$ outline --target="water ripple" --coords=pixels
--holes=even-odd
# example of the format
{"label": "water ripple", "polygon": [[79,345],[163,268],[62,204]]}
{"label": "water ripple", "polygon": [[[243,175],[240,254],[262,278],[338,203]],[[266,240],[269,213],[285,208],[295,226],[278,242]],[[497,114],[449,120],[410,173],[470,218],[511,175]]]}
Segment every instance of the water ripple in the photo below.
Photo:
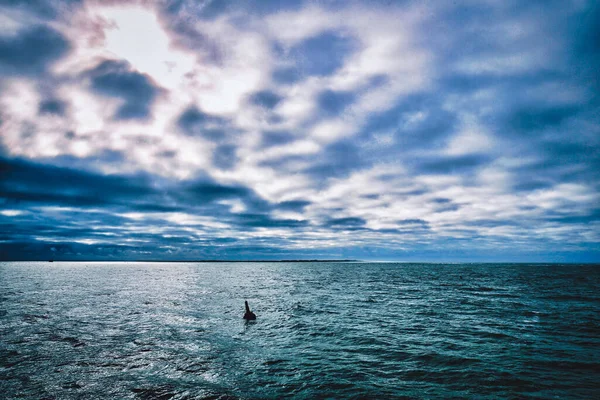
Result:
{"label": "water ripple", "polygon": [[[579,399],[600,398],[596,371],[600,370],[600,268],[596,266],[523,265],[445,265],[330,263],[153,263],[0,263],[0,391],[5,398],[233,399],[326,398],[560,398]],[[258,316],[257,322],[243,322],[243,301],[247,299]]]}

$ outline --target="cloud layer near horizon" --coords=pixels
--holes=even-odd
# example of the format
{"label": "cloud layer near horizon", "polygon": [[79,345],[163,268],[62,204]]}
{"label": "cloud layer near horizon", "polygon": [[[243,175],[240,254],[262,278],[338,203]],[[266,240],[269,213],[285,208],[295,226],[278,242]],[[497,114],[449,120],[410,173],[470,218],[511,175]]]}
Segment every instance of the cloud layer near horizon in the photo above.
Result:
{"label": "cloud layer near horizon", "polygon": [[438,260],[599,260],[600,82],[600,8],[595,1],[463,1],[456,4],[422,1],[372,2],[305,1],[293,2],[163,1],[159,2],[63,1],[0,1],[0,259],[187,259],[346,258]]}

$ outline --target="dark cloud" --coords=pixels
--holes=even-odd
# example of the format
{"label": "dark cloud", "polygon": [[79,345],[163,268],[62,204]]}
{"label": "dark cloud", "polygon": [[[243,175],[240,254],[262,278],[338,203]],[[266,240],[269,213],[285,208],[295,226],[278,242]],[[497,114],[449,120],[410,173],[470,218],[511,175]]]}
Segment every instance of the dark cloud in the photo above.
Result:
{"label": "dark cloud", "polygon": [[596,2],[591,2],[580,13],[573,16],[570,24],[572,33],[572,52],[571,56],[575,67],[575,74],[594,90],[596,100],[598,100],[598,93],[600,93],[600,29],[598,22],[600,18],[600,3]]}
{"label": "dark cloud", "polygon": [[308,225],[307,221],[290,219],[282,219],[272,218],[269,214],[249,213],[243,213],[232,216],[233,223],[246,228],[291,228],[296,229],[304,227]]}
{"label": "dark cloud", "polygon": [[0,200],[7,206],[13,206],[21,203],[45,205],[75,206],[86,207],[90,206],[123,205],[135,204],[139,199],[150,195],[152,191],[146,178],[139,176],[124,177],[120,176],[105,176],[78,170],[44,165],[21,160],[0,158]]}
{"label": "dark cloud", "polygon": [[170,194],[170,196],[181,211],[195,213],[199,212],[203,215],[211,215],[220,218],[228,218],[230,215],[230,206],[220,203],[223,200],[239,200],[247,208],[249,213],[256,213],[267,214],[275,207],[261,197],[250,188],[240,185],[222,184],[208,178],[200,178],[200,179],[184,181],[171,186],[167,189]]}
{"label": "dark cloud", "polygon": [[[0,218],[9,220],[0,222],[0,228],[10,233],[9,240],[22,241],[33,240],[37,237],[52,237],[61,240],[70,241],[74,240],[91,239],[105,241],[108,235],[119,235],[124,227],[127,227],[130,222],[128,219],[100,211],[86,212],[70,209],[69,211],[31,212],[20,216],[18,223],[14,222],[7,218]],[[98,226],[103,226],[102,231],[94,228]],[[133,236],[138,234],[135,232],[129,232]],[[44,219],[39,219],[40,215],[44,215]]]}
{"label": "dark cloud", "polygon": [[[397,104],[382,112],[370,114],[362,132],[362,139],[367,142],[373,142],[378,134],[385,133],[392,133],[395,143],[387,149],[392,152],[392,157],[398,157],[398,150],[404,151],[410,149],[425,149],[440,148],[445,144],[447,139],[457,128],[458,120],[456,114],[450,112],[444,107],[443,96],[433,93],[429,94],[417,94],[400,99]],[[378,153],[378,158],[385,157],[385,150]]]}
{"label": "dark cloud", "polygon": [[348,176],[352,171],[359,170],[365,167],[364,156],[359,147],[352,141],[347,140],[333,143],[329,145],[318,155],[311,159],[311,166],[303,171],[324,184],[328,178],[336,178]]}
{"label": "dark cloud", "polygon": [[405,219],[396,221],[399,225],[419,225],[428,226],[429,224],[428,222],[422,219]]}
{"label": "dark cloud", "polygon": [[[95,173],[106,165],[120,165],[125,164],[128,156],[122,152],[111,150],[102,150],[88,157],[82,158],[70,155],[65,155],[54,157],[37,159],[40,166],[45,165],[65,168],[68,170],[77,170],[90,173]],[[77,135],[74,131],[69,131],[64,134],[66,139],[71,140],[75,139]]]}
{"label": "dark cloud", "polygon": [[47,99],[40,102],[38,109],[39,114],[52,114],[62,116],[65,114],[67,107],[67,103],[59,99],[51,98],[52,99]]}
{"label": "dark cloud", "polygon": [[434,212],[439,213],[450,212],[457,211],[461,209],[461,206],[457,204],[449,203],[449,204],[438,206],[435,207]]}
{"label": "dark cloud", "polygon": [[183,188],[185,194],[191,196],[190,199],[197,203],[206,202],[210,202],[223,199],[239,198],[249,196],[251,195],[251,191],[245,187],[237,186],[232,186],[222,185],[211,182],[201,182],[193,182],[186,184]]}
{"label": "dark cloud", "polygon": [[568,213],[553,213],[546,218],[546,221],[553,222],[557,222],[563,224],[587,224],[600,221],[600,208],[596,208],[586,212]]}
{"label": "dark cloud", "polygon": [[447,204],[452,202],[452,200],[448,198],[436,198],[432,199],[433,202],[439,204]]}
{"label": "dark cloud", "polygon": [[0,203],[9,208],[27,208],[31,206],[50,206],[77,207],[82,209],[97,208],[115,212],[169,212],[174,211],[195,213],[200,210],[204,213],[226,214],[227,206],[215,205],[218,201],[228,199],[239,199],[252,209],[268,212],[272,207],[249,189],[243,186],[223,185],[208,179],[178,182],[163,182],[159,178],[142,175],[103,175],[83,170],[52,166],[12,159],[2,158],[0,162]]}
{"label": "dark cloud", "polygon": [[261,143],[263,147],[269,147],[283,145],[288,144],[292,142],[297,139],[297,137],[288,132],[284,131],[266,131],[268,132],[263,132],[262,137],[262,143]]}
{"label": "dark cloud", "polygon": [[147,119],[151,114],[151,107],[160,90],[153,82],[151,78],[147,75],[134,71],[128,63],[123,61],[105,60],[88,72],[91,82],[91,86],[94,91],[99,94],[110,97],[116,97],[124,100],[124,104],[119,107],[114,116],[116,120],[141,119]]}
{"label": "dark cloud", "polygon": [[75,6],[81,4],[82,0],[62,0],[58,1],[54,0],[0,0],[0,7],[5,7],[11,9],[15,9],[24,12],[32,14],[45,19],[55,19],[60,16],[60,8],[67,6],[71,9]]}
{"label": "dark cloud", "polygon": [[[299,229],[308,226],[307,221],[271,217],[271,211],[278,209],[299,211],[310,202],[299,200],[271,205],[248,188],[238,185],[226,185],[204,178],[174,183],[140,175],[121,176],[105,175],[62,167],[57,167],[15,159],[1,158],[0,163],[0,203],[3,208],[19,210],[24,214],[15,217],[0,216],[0,228],[7,233],[6,239],[15,246],[4,246],[5,251],[17,254],[27,248],[37,249],[42,254],[47,254],[35,237],[43,237],[66,246],[63,255],[80,259],[115,257],[135,258],[135,251],[143,250],[143,246],[114,246],[115,238],[142,239],[156,247],[186,243],[180,236],[192,238],[196,247],[202,240],[187,231],[180,231],[167,224],[153,213],[172,212],[208,216],[238,229],[274,228]],[[221,204],[221,200],[240,200],[246,207],[248,212],[238,214],[230,212],[229,206]],[[172,240],[157,234],[147,233],[147,226],[162,227],[162,233],[180,238]],[[84,240],[100,243],[91,249],[72,242]],[[133,212],[144,214],[142,219],[129,219],[120,214]],[[203,241],[209,254],[215,243]],[[159,254],[160,250],[153,251],[149,246],[148,251],[153,254]],[[41,206],[59,206],[41,210]],[[203,227],[213,232],[215,228]],[[191,224],[202,228],[203,224]],[[81,250],[83,255],[75,257]],[[103,226],[98,231],[95,226]]]}
{"label": "dark cloud", "polygon": [[244,14],[255,14],[262,15],[282,11],[299,9],[305,2],[302,0],[290,0],[286,1],[274,0],[265,0],[258,2],[250,0],[214,0],[203,3],[201,7],[190,7],[190,4],[195,5],[188,0],[172,0],[165,3],[165,11],[171,14],[185,13],[194,10],[198,18],[210,20],[215,19],[232,12],[238,12],[243,11]]}
{"label": "dark cloud", "polygon": [[[47,242],[33,241],[0,243],[0,259],[19,260],[70,260],[74,261],[81,260],[125,260],[148,259],[149,256],[143,257],[143,255],[150,253],[151,246],[147,248],[131,245],[107,243],[90,245],[80,243],[56,240],[56,242]],[[159,253],[160,249],[155,247],[155,254]]]}
{"label": "dark cloud", "polygon": [[541,153],[545,155],[547,159],[545,165],[551,170],[552,166],[558,167],[571,166],[572,169],[576,170],[582,182],[586,181],[590,183],[596,181],[600,174],[600,148],[598,140],[583,140],[575,141],[565,140],[563,141],[552,141],[544,143]]}
{"label": "dark cloud", "polygon": [[3,74],[30,75],[41,74],[45,73],[49,65],[66,55],[70,48],[70,44],[65,37],[55,30],[45,25],[39,25],[30,27],[14,36],[6,36],[0,37],[0,70]]}
{"label": "dark cloud", "polygon": [[508,169],[512,177],[512,189],[516,194],[544,189],[549,189],[561,183],[572,183],[583,184],[598,191],[598,178],[600,178],[599,168],[592,168],[596,165],[600,167],[600,152],[595,149],[587,154],[577,146],[570,150],[564,145],[560,144],[556,149],[549,147],[541,149],[537,154],[537,162],[523,164]]}
{"label": "dark cloud", "polygon": [[250,96],[250,101],[251,103],[265,108],[270,109],[274,108],[282,99],[282,97],[271,91],[266,90],[260,91],[255,93]]}
{"label": "dark cloud", "polygon": [[299,74],[313,76],[325,76],[330,75],[340,68],[356,48],[356,44],[353,39],[342,35],[334,31],[330,31],[311,38],[307,39],[285,52],[285,55],[294,62],[295,67]]}
{"label": "dark cloud", "polygon": [[222,118],[205,113],[201,111],[195,106],[190,106],[179,116],[178,123],[184,130],[188,131],[192,130],[195,126],[200,124],[215,123],[221,123],[223,122]]}
{"label": "dark cloud", "polygon": [[431,160],[423,159],[422,162],[416,162],[414,165],[416,171],[420,174],[465,174],[471,171],[480,169],[484,165],[490,162],[490,157],[486,155],[465,155],[461,156],[437,157]]}
{"label": "dark cloud", "polygon": [[353,103],[357,95],[351,92],[344,92],[328,90],[325,90],[318,95],[317,102],[319,109],[322,113],[328,116],[336,116],[343,112],[349,105]]}
{"label": "dark cloud", "polygon": [[509,125],[520,134],[526,134],[533,133],[537,131],[558,126],[566,120],[576,115],[580,107],[571,106],[553,107],[546,107],[532,106],[527,108],[521,108],[512,113],[509,120]]}
{"label": "dark cloud", "polygon": [[300,212],[307,206],[311,204],[311,202],[310,201],[302,200],[290,200],[292,201],[287,201],[281,202],[276,205],[276,207],[283,210]]}
{"label": "dark cloud", "polygon": [[301,73],[298,69],[291,67],[284,67],[280,68],[276,68],[273,72],[272,76],[273,80],[279,84],[292,84],[298,81],[303,77]]}
{"label": "dark cloud", "polygon": [[[213,19],[230,10],[232,5],[230,1],[224,0],[219,1],[208,1],[204,3],[197,14],[198,17],[209,19]],[[170,14],[175,14],[189,12],[190,4],[189,0],[173,0],[164,3],[164,11]]]}
{"label": "dark cloud", "polygon": [[232,145],[224,144],[226,145],[219,145],[213,152],[213,164],[219,168],[224,169],[230,169],[234,167],[237,162],[236,146]]}
{"label": "dark cloud", "polygon": [[187,134],[191,136],[200,136],[214,142],[221,142],[226,140],[237,133],[237,130],[230,126],[227,120],[221,117],[206,113],[194,106],[190,106],[180,115],[177,121],[178,126]]}
{"label": "dark cloud", "polygon": [[336,218],[325,221],[324,226],[332,229],[347,229],[349,230],[358,228],[362,228],[367,222],[363,219],[358,217],[347,217],[343,218]]}
{"label": "dark cloud", "polygon": [[535,178],[531,179],[523,179],[514,183],[513,188],[516,192],[529,192],[538,190],[543,189],[547,189],[553,186],[552,182],[541,181]]}

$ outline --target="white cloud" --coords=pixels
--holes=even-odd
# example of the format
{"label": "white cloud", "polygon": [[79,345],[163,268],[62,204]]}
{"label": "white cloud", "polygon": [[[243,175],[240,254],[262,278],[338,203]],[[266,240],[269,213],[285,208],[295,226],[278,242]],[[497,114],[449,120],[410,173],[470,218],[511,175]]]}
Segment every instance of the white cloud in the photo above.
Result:
{"label": "white cloud", "polygon": [[453,156],[458,156],[475,153],[489,153],[494,147],[495,142],[492,136],[482,124],[480,124],[474,116],[464,116],[459,130],[450,140],[444,153]]}
{"label": "white cloud", "polygon": [[[366,124],[372,116],[398,106],[408,96],[445,88],[443,79],[457,72],[468,78],[488,74],[507,77],[548,68],[560,43],[539,43],[544,22],[528,25],[512,17],[502,23],[483,26],[476,20],[459,33],[490,37],[490,51],[458,53],[445,65],[438,64],[445,52],[434,48],[441,43],[451,45],[453,38],[430,38],[426,27],[434,26],[439,13],[449,12],[451,5],[426,2],[415,5],[382,7],[351,2],[336,9],[312,3],[306,8],[259,16],[234,12],[211,19],[198,19],[194,14],[201,5],[192,3],[175,17],[160,13],[157,3],[141,2],[131,5],[93,1],[52,24],[72,43],[72,51],[52,67],[45,83],[31,77],[3,79],[0,95],[1,141],[11,154],[32,159],[57,156],[94,157],[110,151],[124,154],[124,160],[97,164],[103,173],[121,174],[140,170],[179,181],[207,175],[221,182],[242,183],[270,202],[303,199],[312,201],[302,212],[274,211],[272,218],[307,220],[313,224],[304,241],[295,242],[288,229],[263,229],[238,234],[242,237],[287,237],[291,246],[334,246],[374,243],[387,233],[363,231],[343,232],[337,238],[317,224],[332,218],[362,218],[370,229],[397,229],[408,232],[423,224],[442,237],[460,237],[465,231],[502,238],[521,238],[529,233],[558,239],[574,233],[572,229],[543,223],[534,228],[510,225],[542,220],[548,211],[585,214],[599,201],[593,186],[570,183],[524,193],[514,192],[515,169],[544,161],[544,157],[523,154],[533,141],[512,142],[489,121],[511,111],[503,108],[507,89],[501,84],[483,84],[465,92],[452,88],[436,97],[444,111],[459,121],[451,134],[439,134],[436,144],[417,150],[399,148],[403,144],[397,127],[386,125],[378,131],[364,133]],[[114,121],[113,117],[124,100],[97,95],[85,73],[104,59],[126,60],[134,71],[145,74],[160,89],[147,120]],[[301,76],[297,82],[280,84],[271,76],[278,68],[293,67],[296,60],[286,56],[297,44],[325,33],[334,33],[352,44],[338,69],[328,76]],[[556,78],[533,83],[512,94],[510,106],[536,104],[561,107],[585,104],[592,94],[590,88]],[[315,161],[327,166],[326,147],[340,140],[350,141],[359,133],[356,144],[367,167],[349,165],[349,176],[326,176],[320,180],[306,173]],[[225,236],[232,227],[207,217],[185,213],[123,213],[130,222],[122,229],[135,231],[146,221],[156,219],[189,230],[191,235],[206,235],[210,227]],[[407,166],[419,165],[418,158],[459,157],[470,155],[499,157],[467,175],[421,175]],[[212,140],[200,127],[197,132],[184,132],[177,122],[183,111],[191,106],[220,119],[210,127],[226,130],[222,136]],[[425,130],[437,110],[424,101],[421,107],[400,111],[403,131],[416,134]],[[350,104],[336,116],[319,109],[318,99],[323,90],[351,93]],[[571,123],[569,132],[582,132],[570,141],[592,147],[597,144],[597,124],[586,122]],[[38,20],[13,12],[0,16],[0,35],[11,34]],[[38,114],[39,103],[50,96],[69,102],[64,115]],[[251,95],[264,89],[282,97],[272,109],[248,103]],[[214,165],[215,150],[228,145],[234,159],[226,169]],[[253,211],[240,200],[224,200],[232,214]],[[431,240],[425,229],[414,238],[388,239],[400,249],[404,240]],[[566,139],[563,129],[545,135],[559,144]],[[561,165],[561,171],[576,175],[580,164]],[[264,143],[273,132],[282,136],[282,143]],[[488,5],[505,11],[509,5],[488,1]],[[477,226],[478,221],[498,221],[497,225]],[[3,210],[3,216],[18,216],[17,210]],[[402,220],[413,220],[415,226],[404,226]],[[588,239],[598,236],[582,230]],[[164,229],[155,225],[156,234]]]}
{"label": "white cloud", "polygon": [[9,209],[5,210],[0,210],[0,214],[4,216],[11,217],[18,216],[24,214],[24,212],[20,210],[12,210]]}

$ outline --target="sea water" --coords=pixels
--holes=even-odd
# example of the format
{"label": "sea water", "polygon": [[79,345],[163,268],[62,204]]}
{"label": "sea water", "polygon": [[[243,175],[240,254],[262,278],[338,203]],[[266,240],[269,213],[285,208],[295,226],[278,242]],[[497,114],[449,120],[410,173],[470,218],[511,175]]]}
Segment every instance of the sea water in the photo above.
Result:
{"label": "sea water", "polygon": [[[586,265],[339,263],[128,263],[0,262],[0,398],[64,399],[135,398],[145,399],[414,398],[540,398],[589,399],[600,397],[600,266]],[[242,320],[245,299],[258,317],[253,323]]]}

